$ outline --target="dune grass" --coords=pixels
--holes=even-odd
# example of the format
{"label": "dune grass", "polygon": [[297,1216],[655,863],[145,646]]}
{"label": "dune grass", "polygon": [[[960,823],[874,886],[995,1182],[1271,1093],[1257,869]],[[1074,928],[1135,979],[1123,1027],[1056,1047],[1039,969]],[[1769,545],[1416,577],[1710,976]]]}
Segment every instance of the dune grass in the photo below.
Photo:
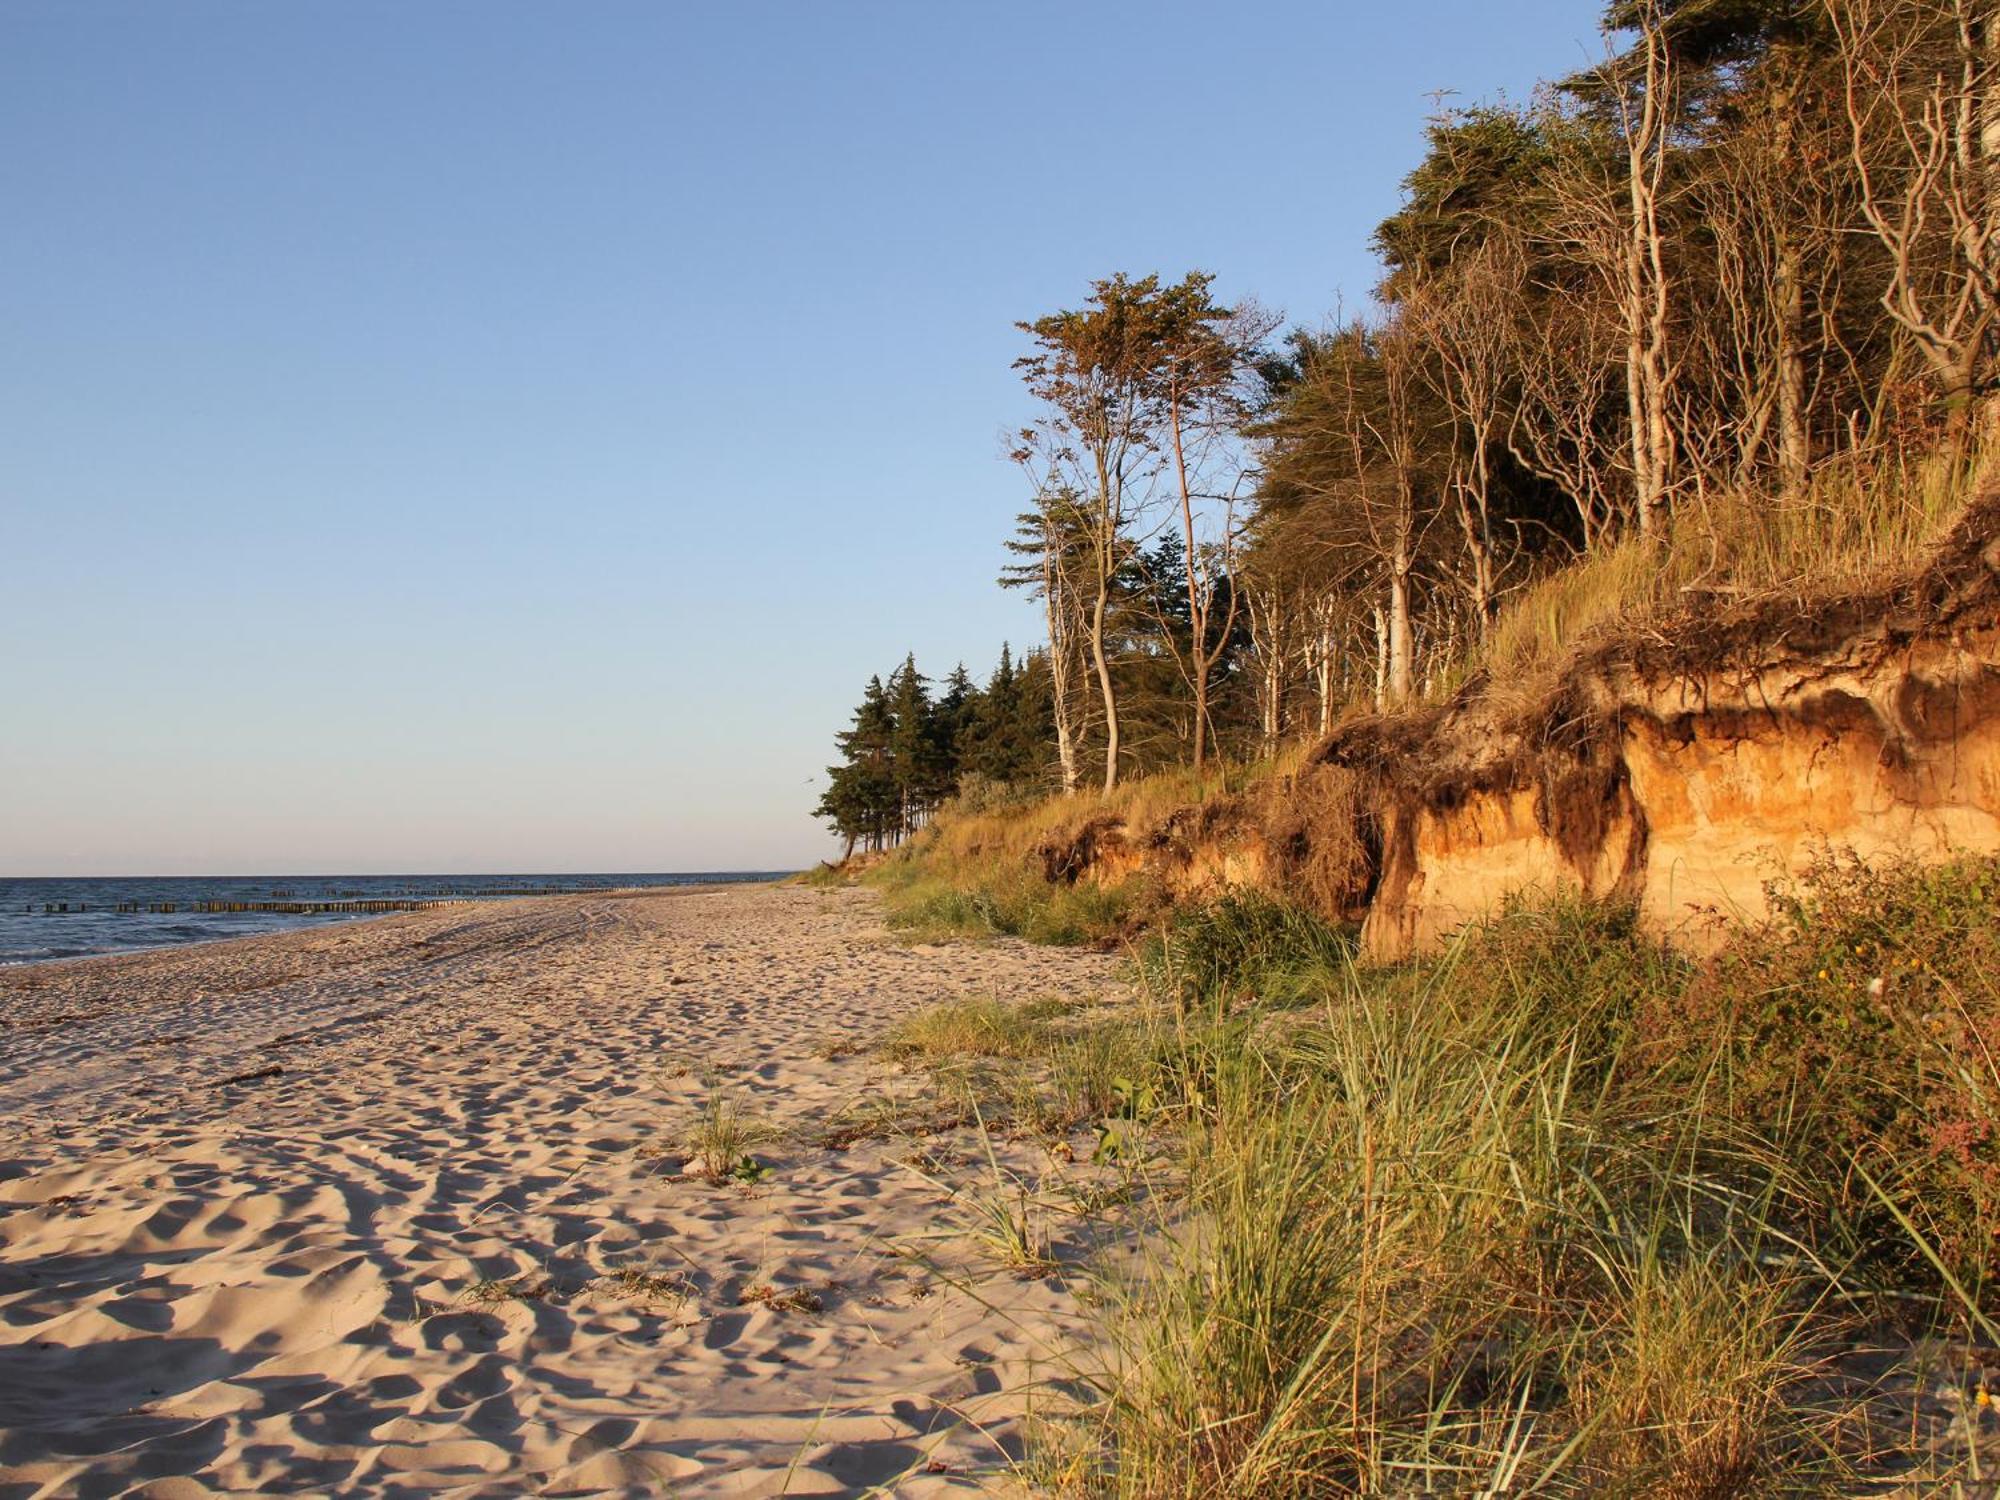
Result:
{"label": "dune grass", "polygon": [[1033,1002],[1022,1004],[985,996],[969,996],[931,1006],[908,1017],[891,1031],[883,1046],[892,1057],[932,1061],[969,1056],[1020,1058],[1037,1054],[1044,1045],[1047,1019],[1065,1008],[1060,1001],[1053,1007]]}
{"label": "dune grass", "polygon": [[[1854,1484],[1895,1440],[1860,1400],[1830,1401],[1833,1363],[1862,1324],[1906,1338],[1982,1331],[2000,1202],[1980,1185],[1996,1163],[1986,1037],[1999,1036],[2000,864],[1981,862],[1939,871],[1824,869],[1780,906],[1782,916],[1711,963],[1693,964],[1640,933],[1628,912],[1571,904],[1511,910],[1429,961],[1368,970],[1339,933],[1270,905],[1230,903],[1179,919],[1143,958],[1164,1019],[1149,1037],[1153,1120],[1178,1132],[1185,1193],[1156,1227],[1150,1266],[1107,1285],[1097,1399],[1051,1446],[1070,1490],[1134,1496],[1532,1492],[1695,1496],[1819,1492]],[[1864,1025],[1854,1013],[1885,973],[1899,999]],[[1926,1485],[1952,1477],[1928,1457],[1901,1478]]]}
{"label": "dune grass", "polygon": [[952,1104],[934,1117],[1057,1139],[1080,1127],[1095,1124],[1106,1138],[1119,1132],[1157,1092],[1156,1077],[1165,1036],[1154,1015],[1123,1006],[1100,1011],[1054,995],[1014,1001],[981,995],[937,1003],[907,1018],[887,1035],[881,1049],[891,1057],[930,1069],[933,1085]]}
{"label": "dune grass", "polygon": [[1150,827],[1178,809],[1237,792],[1295,769],[1306,747],[1293,745],[1274,758],[1240,765],[1213,765],[1200,774],[1181,766],[1123,779],[1109,794],[1090,791],[979,811],[964,807],[941,819],[909,849],[926,869],[945,874],[993,861],[1018,865],[1045,841],[1068,836],[1093,818],[1114,817],[1133,827]]}
{"label": "dune grass", "polygon": [[881,867],[871,878],[883,890],[888,927],[909,941],[930,942],[953,938],[1020,937],[1032,942],[1062,946],[1113,945],[1136,928],[1148,903],[1138,883],[1108,886],[1086,881],[1066,886],[1045,881],[1022,861],[972,860],[948,864],[933,858],[922,861],[893,861]]}
{"label": "dune grass", "polygon": [[1112,822],[1136,833],[1157,828],[1177,811],[1275,783],[1296,771],[1308,748],[1295,743],[1275,757],[1249,764],[1214,768],[1200,775],[1179,767],[1127,779],[1108,794],[1088,793],[986,807],[975,798],[949,805],[912,841],[867,867],[863,878],[882,894],[888,926],[909,942],[1008,936],[1054,945],[1120,947],[1147,929],[1166,909],[1166,894],[1142,874],[1109,881],[1087,878],[1070,883],[1045,879],[1039,856],[1044,849],[1072,841],[1088,824]]}
{"label": "dune grass", "polygon": [[[1075,1372],[1088,1398],[1044,1432],[1036,1470],[1069,1493],[1142,1497],[1521,1492],[1713,1497],[1947,1485],[1977,1468],[1963,1443],[1930,1449],[1842,1363],[1863,1341],[1905,1349],[1913,1372],[1931,1349],[2000,1343],[1991,1290],[2000,1259],[2000,859],[1923,870],[1829,863],[1775,897],[1772,922],[1699,962],[1646,936],[1629,910],[1570,901],[1513,907],[1424,960],[1370,968],[1345,930],[1270,898],[1238,896],[1177,914],[1134,947],[1141,1002],[1100,1008],[971,996],[913,1018],[889,1045],[961,1090],[980,1129],[1061,1136],[1094,1125],[1101,1158],[1121,1164],[1145,1250],[1096,1289],[1098,1362]],[[1029,1229],[1050,1207],[1016,1181],[966,1200],[952,1225],[1019,1271],[1041,1264]]]}
{"label": "dune grass", "polygon": [[730,1180],[754,1183],[764,1175],[766,1168],[750,1153],[752,1147],[772,1139],[775,1133],[768,1122],[754,1113],[716,1077],[706,1079],[706,1096],[701,1111],[687,1131],[683,1144],[691,1172],[714,1184]]}
{"label": "dune grass", "polygon": [[1207,1009],[1219,1015],[1244,1004],[1282,1008],[1320,995],[1352,969],[1355,931],[1326,921],[1303,908],[1255,891],[1241,891],[1181,913],[1139,952],[1141,977],[1153,993],[1170,999],[1178,1010]]}

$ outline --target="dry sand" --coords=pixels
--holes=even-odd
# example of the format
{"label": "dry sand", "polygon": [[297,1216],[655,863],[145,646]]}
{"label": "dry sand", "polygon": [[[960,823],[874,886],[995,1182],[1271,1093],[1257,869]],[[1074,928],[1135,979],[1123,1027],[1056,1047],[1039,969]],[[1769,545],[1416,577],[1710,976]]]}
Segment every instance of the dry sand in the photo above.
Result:
{"label": "dry sand", "polygon": [[[816,1494],[1006,1487],[1024,1405],[1061,1372],[1080,1332],[1072,1278],[1019,1279],[952,1235],[954,1190],[974,1191],[990,1166],[962,1140],[874,1134],[837,1149],[820,1143],[825,1124],[922,1085],[862,1047],[908,1012],[954,994],[1111,993],[1115,958],[1012,944],[906,948],[886,940],[869,893],[743,888],[506,902],[162,952],[0,970],[0,1496],[223,1493]],[[680,1142],[712,1071],[787,1136],[757,1149],[774,1170],[761,1183],[715,1185],[681,1174]],[[1063,1172],[1061,1153],[1013,1141],[1002,1160],[1027,1175]],[[807,1305],[762,1305],[759,1287]]]}

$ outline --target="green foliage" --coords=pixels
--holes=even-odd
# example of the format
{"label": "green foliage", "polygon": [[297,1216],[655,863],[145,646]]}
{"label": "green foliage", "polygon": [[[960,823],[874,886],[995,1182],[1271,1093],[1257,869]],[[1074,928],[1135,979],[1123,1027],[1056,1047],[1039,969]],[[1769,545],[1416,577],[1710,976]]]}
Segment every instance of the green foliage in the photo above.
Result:
{"label": "green foliage", "polygon": [[884,681],[871,676],[850,728],[835,736],[841,762],[828,768],[828,786],[815,810],[850,846],[880,850],[898,845],[928,823],[938,807],[970,783],[983,804],[996,806],[1034,796],[1048,736],[1046,665],[1038,652],[1018,665],[1004,644],[1000,663],[985,689],[976,688],[962,664],[953,670],[935,702],[912,654]]}
{"label": "green foliage", "polygon": [[916,866],[890,867],[877,879],[884,893],[887,926],[914,941],[934,941],[946,938],[1011,936],[1049,945],[1080,946],[1115,941],[1133,929],[1146,892],[1132,885],[1104,886],[1084,881],[1072,886],[1048,883],[1028,869],[989,868],[951,876],[923,873]]}
{"label": "green foliage", "polygon": [[1352,965],[1355,935],[1301,908],[1252,891],[1228,895],[1215,903],[1177,914],[1163,931],[1148,941],[1141,953],[1142,971],[1157,992],[1171,997],[1182,1011],[1205,1007],[1219,1015],[1243,1003],[1286,1004],[1321,993]]}
{"label": "green foliage", "polygon": [[1044,1032],[1042,1018],[1027,1007],[988,997],[969,997],[932,1006],[906,1019],[891,1031],[884,1048],[893,1056],[931,1061],[971,1055],[1014,1058],[1027,1057],[1041,1048]]}
{"label": "green foliage", "polygon": [[1459,256],[1472,252],[1495,223],[1520,212],[1538,177],[1545,176],[1554,164],[1536,117],[1504,106],[1484,105],[1438,115],[1426,126],[1426,156],[1404,180],[1404,204],[1375,231],[1375,248],[1390,269],[1390,282],[1444,272]]}
{"label": "green foliage", "polygon": [[1829,865],[1784,897],[1776,919],[1704,964],[1674,955],[1638,930],[1629,911],[1574,902],[1515,906],[1430,959],[1383,969],[1357,965],[1339,939],[1271,910],[1226,903],[1176,920],[1145,970],[1181,1019],[1134,1102],[1183,1129],[1187,1200],[1159,1230],[1162,1260],[1132,1280],[1113,1283],[1105,1332],[1114,1350],[1085,1439],[1062,1438],[1074,1487],[1131,1496],[1528,1492],[1726,1496],[1844,1489],[1892,1438],[1865,1407],[1830,1401],[1813,1360],[1845,1337],[1850,1309],[1978,1326],[1994,1241],[1992,1043],[2000,1037],[2000,861],[1923,872]]}
{"label": "green foliage", "polygon": [[1801,883],[1774,891],[1778,917],[1767,932],[1733,945],[1714,966],[1678,992],[1656,994],[1641,1015],[1645,1055],[1669,1089],[1688,1085],[1692,1059],[1712,1057],[1709,1106],[1791,1158],[1816,1190],[1799,1208],[1828,1229],[1842,1228],[1869,1252],[1895,1251],[1905,1272],[1919,1274],[1918,1253],[1889,1213],[1896,1208],[1966,1284],[1981,1287],[2000,1267],[2000,918],[2000,861],[1982,860],[1933,868],[1867,866],[1851,859],[1824,862]]}
{"label": "green foliage", "polygon": [[732,1180],[747,1184],[759,1181],[768,1175],[769,1167],[749,1154],[749,1147],[768,1139],[772,1133],[768,1124],[750,1112],[719,1080],[710,1079],[702,1112],[689,1130],[684,1143],[692,1173],[716,1183]]}

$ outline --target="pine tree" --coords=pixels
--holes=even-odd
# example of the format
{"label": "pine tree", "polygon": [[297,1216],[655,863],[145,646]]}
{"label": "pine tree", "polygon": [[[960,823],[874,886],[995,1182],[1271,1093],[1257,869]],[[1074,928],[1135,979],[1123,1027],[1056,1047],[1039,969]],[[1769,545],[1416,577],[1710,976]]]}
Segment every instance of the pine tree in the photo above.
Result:
{"label": "pine tree", "polygon": [[897,795],[895,834],[898,841],[919,826],[940,799],[942,760],[936,741],[927,679],[918,672],[912,652],[891,677],[887,691],[893,722],[890,751],[892,775]]}
{"label": "pine tree", "polygon": [[894,712],[878,675],[869,679],[861,705],[855,710],[853,727],[835,737],[843,763],[828,768],[829,785],[815,812],[833,823],[836,832],[847,840],[847,855],[851,855],[857,843],[866,840],[871,849],[884,848],[896,824],[899,795],[892,764],[895,723]]}
{"label": "pine tree", "polygon": [[980,704],[981,694],[961,661],[945,680],[944,687],[933,708],[932,731],[934,753],[938,759],[938,797],[942,801],[956,794],[961,774],[960,741],[976,717]]}

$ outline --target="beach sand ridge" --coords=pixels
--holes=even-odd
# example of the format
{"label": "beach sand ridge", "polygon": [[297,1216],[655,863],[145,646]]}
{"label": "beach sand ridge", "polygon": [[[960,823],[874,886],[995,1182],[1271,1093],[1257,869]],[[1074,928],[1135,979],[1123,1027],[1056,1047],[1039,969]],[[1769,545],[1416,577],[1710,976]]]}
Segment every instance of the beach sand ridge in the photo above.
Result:
{"label": "beach sand ridge", "polygon": [[[242,941],[0,971],[0,1496],[246,1492],[557,1494],[925,1493],[1004,1480],[1024,1409],[1065,1372],[1081,1328],[1072,1276],[1022,1279],[933,1234],[989,1165],[964,1136],[826,1131],[924,1083],[868,1049],[898,1018],[952,995],[1115,995],[1116,957],[1012,943],[907,948],[887,939],[870,893],[779,887],[549,898],[405,915]],[[777,1131],[744,1183],[684,1177],[679,1141],[714,1089]],[[1001,1142],[1002,1166],[1028,1177],[1063,1171],[1062,1153],[1025,1140]]]}

